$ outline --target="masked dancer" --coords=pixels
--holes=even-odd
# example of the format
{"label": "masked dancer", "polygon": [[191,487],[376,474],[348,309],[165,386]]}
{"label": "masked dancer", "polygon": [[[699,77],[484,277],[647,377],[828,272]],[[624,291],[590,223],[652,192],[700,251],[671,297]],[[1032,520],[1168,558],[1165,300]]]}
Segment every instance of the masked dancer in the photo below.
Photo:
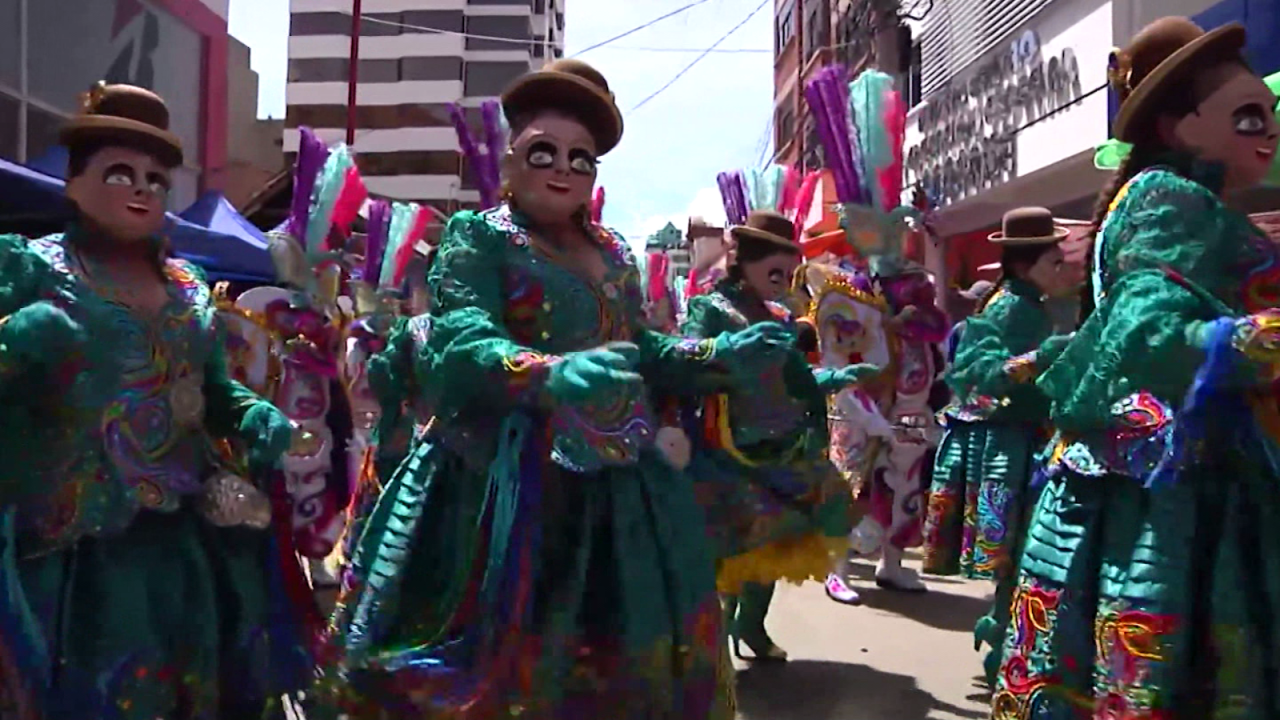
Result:
{"label": "masked dancer", "polygon": [[1241,59],[1246,31],[1234,23],[1206,33],[1186,18],[1162,18],[1110,56],[1110,78],[1122,101],[1114,126],[1117,139],[1133,144],[1127,159],[1100,198],[1090,294],[1092,310],[1060,356],[1035,382],[1051,403],[1049,415],[1058,432],[1048,452],[1047,478],[1028,530],[993,706],[995,718],[1272,718],[1280,716],[1280,625],[1280,489],[1275,440],[1263,431],[1254,391],[1271,385],[1279,358],[1275,247],[1247,218],[1224,204],[1224,194],[1257,185],[1271,165],[1280,131],[1274,116],[1277,98]]}
{"label": "masked dancer", "polygon": [[1065,270],[1060,244],[1069,234],[1044,208],[1021,208],[1005,214],[1001,231],[989,238],[1002,249],[1002,277],[976,314],[967,319],[947,380],[956,397],[942,412],[946,428],[936,460],[925,528],[924,572],[997,581],[997,589],[991,612],[979,621],[974,638],[993,647],[984,664],[989,679],[994,683],[1022,541],[1022,529],[1033,503],[1029,488],[1034,458],[1047,441],[1048,401],[1034,383],[1036,376],[1055,361],[1068,337],[1055,334],[1044,299],[1061,296],[1075,288],[1074,279]]}
{"label": "masked dancer", "polygon": [[353,717],[667,719],[733,718],[712,561],[691,484],[680,469],[686,461],[660,440],[649,394],[684,394],[725,389],[781,362],[792,337],[776,323],[693,342],[669,338],[644,328],[642,279],[623,238],[589,221],[589,210],[599,157],[615,147],[622,135],[622,119],[603,76],[580,61],[561,60],[517,80],[502,97],[512,136],[503,162],[504,201],[494,210],[461,212],[450,219],[430,273],[432,327],[417,361],[428,365],[423,390],[434,417],[410,455],[390,478],[356,546],[352,572],[356,585],[337,621],[338,707]]}
{"label": "masked dancer", "polygon": [[[61,131],[69,156],[67,196],[78,214],[65,233],[34,241],[9,235],[0,239],[0,388],[4,396],[0,437],[8,477],[0,493],[3,516],[3,597],[0,602],[0,665],[9,717],[52,720],[256,718],[287,688],[276,681],[299,656],[300,631],[274,603],[268,584],[280,562],[273,553],[269,497],[248,480],[235,455],[217,451],[218,439],[246,442],[254,470],[269,470],[291,444],[291,425],[281,412],[229,377],[211,295],[198,268],[170,256],[164,233],[172,170],[182,164],[183,149],[168,128],[168,110],[160,97],[137,87],[101,84],[86,95],[82,110]],[[300,686],[309,670],[304,664],[291,681]]]}
{"label": "masked dancer", "polygon": [[[778,578],[797,582],[826,579],[836,553],[847,548],[846,538],[853,525],[848,487],[828,458],[827,396],[879,372],[880,368],[863,364],[813,371],[804,352],[794,347],[783,366],[770,369],[747,388],[709,398],[702,412],[701,425],[706,431],[705,447],[691,467],[719,554],[718,587],[724,598],[727,629],[738,657],[745,642],[755,660],[785,661],[787,654],[771,640],[764,625]],[[801,261],[793,222],[775,211],[755,210],[730,232],[736,248],[726,276],[711,293],[692,298],[684,332],[701,337],[715,337],[721,333],[742,331],[756,323],[779,322],[795,327],[792,316],[781,304]]]}

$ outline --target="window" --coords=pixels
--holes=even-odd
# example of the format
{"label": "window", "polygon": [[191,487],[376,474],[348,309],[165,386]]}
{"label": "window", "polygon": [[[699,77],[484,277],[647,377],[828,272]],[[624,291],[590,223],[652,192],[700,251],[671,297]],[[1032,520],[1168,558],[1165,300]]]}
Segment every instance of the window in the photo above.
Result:
{"label": "window", "polygon": [[16,90],[21,85],[20,28],[20,3],[14,2],[0,2],[0,82]]}
{"label": "window", "polygon": [[810,115],[806,120],[805,154],[803,162],[806,169],[818,169],[823,166],[824,156],[822,144],[813,119]]}
{"label": "window", "polygon": [[[529,16],[468,16],[466,20],[466,30],[468,34],[499,38],[508,38],[514,40],[531,40],[530,21]],[[489,40],[467,37],[465,48],[471,50],[511,50],[520,48],[518,44],[496,40]]]}
{"label": "window", "polygon": [[19,116],[21,109],[21,103],[17,98],[0,92],[0,157],[18,162]]}
{"label": "window", "polygon": [[415,26],[402,28],[403,33],[421,33],[426,31],[418,28],[425,28],[458,32],[463,32],[465,23],[465,17],[463,11],[407,11],[400,14],[400,21],[405,25]]}
{"label": "window", "polygon": [[461,80],[463,76],[463,64],[461,58],[441,56],[442,57],[425,57],[403,58],[399,61],[400,65],[400,79],[406,81],[428,81]]}
{"label": "window", "polygon": [[[292,13],[290,20],[290,36],[332,35],[350,36],[353,25],[353,18],[348,14],[334,12]],[[391,36],[401,34],[401,28],[397,26],[402,21],[400,13],[364,13],[360,31],[360,36]]]}
{"label": "window", "polygon": [[546,8],[545,0],[534,0],[533,7],[533,14],[545,14]]}
{"label": "window", "polygon": [[419,175],[456,175],[459,170],[460,154],[453,151],[409,151],[405,152],[375,153],[362,153],[356,159],[361,173],[370,176]]}
{"label": "window", "polygon": [[[403,104],[399,105],[375,106],[363,105],[356,107],[356,126],[361,129],[396,129],[406,127],[453,127],[447,107],[443,105]],[[345,128],[347,123],[347,107],[343,105],[289,105],[286,109],[286,127],[293,128],[304,126],[319,128]]]}
{"label": "window", "polygon": [[908,107],[915,107],[923,100],[922,71],[923,66],[922,57],[922,44],[917,41],[912,43],[910,61],[907,77],[908,77],[906,98]]}
{"label": "window", "polygon": [[468,62],[465,67],[464,94],[471,97],[499,96],[513,80],[529,70],[529,64],[525,62]]}
{"label": "window", "polygon": [[51,149],[57,146],[59,130],[65,121],[63,117],[40,109],[31,105],[27,105],[26,157],[27,161],[39,158]]}
{"label": "window", "polygon": [[794,35],[795,4],[796,0],[786,0],[775,17],[775,52],[780,54]]}
{"label": "window", "polygon": [[777,139],[775,143],[775,148],[780,149],[792,140],[795,132],[794,112],[790,109],[781,109],[778,113],[775,123]]}
{"label": "window", "polygon": [[828,28],[828,17],[821,3],[816,4],[810,3],[805,26],[805,52],[806,60],[819,50],[828,44],[827,32]]}

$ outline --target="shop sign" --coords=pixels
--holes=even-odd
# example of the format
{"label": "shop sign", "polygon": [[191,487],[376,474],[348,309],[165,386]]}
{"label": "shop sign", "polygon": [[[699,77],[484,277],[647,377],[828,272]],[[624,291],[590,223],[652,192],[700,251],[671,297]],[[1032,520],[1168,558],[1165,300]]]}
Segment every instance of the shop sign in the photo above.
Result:
{"label": "shop sign", "polygon": [[1055,56],[1044,58],[1037,33],[1028,30],[1002,51],[979,64],[966,81],[953,82],[938,91],[919,112],[916,120],[922,141],[908,152],[906,167],[936,202],[944,204],[956,201],[1016,177],[1016,134],[1019,129],[1082,98],[1078,62],[1070,47]]}

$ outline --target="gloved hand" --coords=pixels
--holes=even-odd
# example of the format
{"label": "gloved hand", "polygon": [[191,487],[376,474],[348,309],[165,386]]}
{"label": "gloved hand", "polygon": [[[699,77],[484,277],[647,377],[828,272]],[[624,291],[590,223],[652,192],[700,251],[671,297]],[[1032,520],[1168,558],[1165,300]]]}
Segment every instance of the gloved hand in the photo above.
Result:
{"label": "gloved hand", "polygon": [[599,394],[608,393],[640,385],[643,378],[633,370],[639,359],[639,347],[630,343],[611,343],[604,346],[590,350],[568,354],[553,365],[544,386],[544,393],[551,402],[575,404],[582,403]]}
{"label": "gloved hand", "polygon": [[1270,309],[1236,320],[1232,337],[1232,346],[1247,358],[1256,362],[1267,364],[1280,363],[1280,310]]}
{"label": "gloved hand", "polygon": [[294,425],[286,416],[269,402],[261,401],[249,408],[242,419],[239,427],[240,435],[249,445],[249,459],[252,466],[262,468],[273,468],[292,445],[294,433]]}
{"label": "gloved hand", "polygon": [[41,301],[25,307],[10,315],[0,328],[0,366],[20,370],[32,365],[53,363],[66,357],[87,339],[83,328],[68,316],[65,311],[49,302]]}
{"label": "gloved hand", "polygon": [[767,322],[753,325],[746,329],[732,333],[725,333],[716,338],[714,353],[715,359],[727,366],[735,377],[742,378],[758,374],[781,363],[795,343],[795,336],[779,323]]}
{"label": "gloved hand", "polygon": [[882,372],[883,368],[873,364],[865,363],[858,363],[835,369],[826,368],[815,371],[815,377],[820,388],[827,393],[834,393],[872,378]]}

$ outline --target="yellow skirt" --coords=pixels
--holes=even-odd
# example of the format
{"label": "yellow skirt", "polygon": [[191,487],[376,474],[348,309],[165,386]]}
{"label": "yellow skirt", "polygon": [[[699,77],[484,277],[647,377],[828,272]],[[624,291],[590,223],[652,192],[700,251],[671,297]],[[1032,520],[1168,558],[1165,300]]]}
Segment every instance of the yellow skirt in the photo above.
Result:
{"label": "yellow skirt", "polygon": [[726,595],[738,595],[744,583],[767,584],[782,580],[797,584],[811,580],[824,581],[833,568],[834,562],[848,550],[848,539],[844,536],[833,537],[814,532],[773,542],[748,552],[720,560],[717,571],[717,592]]}

